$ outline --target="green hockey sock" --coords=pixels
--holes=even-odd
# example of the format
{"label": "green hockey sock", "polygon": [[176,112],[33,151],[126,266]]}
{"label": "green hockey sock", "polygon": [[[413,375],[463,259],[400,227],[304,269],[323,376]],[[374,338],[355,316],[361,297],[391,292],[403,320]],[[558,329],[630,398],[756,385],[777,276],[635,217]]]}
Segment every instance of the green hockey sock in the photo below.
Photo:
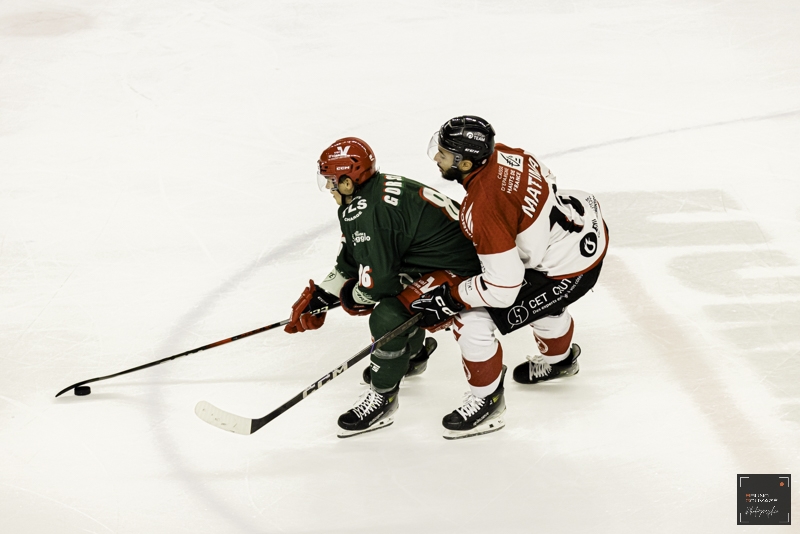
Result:
{"label": "green hockey sock", "polygon": [[371,382],[374,389],[380,393],[390,390],[397,386],[408,369],[409,361],[409,354],[405,350],[403,355],[389,358],[383,358],[377,353],[381,350],[375,352],[371,358]]}

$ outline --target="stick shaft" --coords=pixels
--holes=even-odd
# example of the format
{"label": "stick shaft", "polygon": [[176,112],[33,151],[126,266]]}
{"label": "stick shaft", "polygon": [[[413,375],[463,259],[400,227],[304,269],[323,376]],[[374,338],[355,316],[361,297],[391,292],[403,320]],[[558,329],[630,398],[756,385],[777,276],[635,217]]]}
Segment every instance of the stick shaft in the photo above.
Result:
{"label": "stick shaft", "polygon": [[250,432],[252,434],[294,406],[341,374],[353,365],[370,355],[378,348],[400,335],[415,325],[422,316],[420,314],[416,314],[399,326],[372,343],[351,357],[338,367],[334,369],[312,384],[299,393],[294,397],[273,411],[261,418],[252,420]]}
{"label": "stick shaft", "polygon": [[[287,324],[291,321],[288,319],[225,339],[158,360],[141,365],[112,374],[93,378],[81,381],[65,388],[55,395],[57,397],[70,390],[83,385],[127,374],[155,366],[168,361],[202,351],[213,348],[264,332]],[[317,313],[322,313],[339,306],[341,304],[337,302],[324,309],[319,310]]]}

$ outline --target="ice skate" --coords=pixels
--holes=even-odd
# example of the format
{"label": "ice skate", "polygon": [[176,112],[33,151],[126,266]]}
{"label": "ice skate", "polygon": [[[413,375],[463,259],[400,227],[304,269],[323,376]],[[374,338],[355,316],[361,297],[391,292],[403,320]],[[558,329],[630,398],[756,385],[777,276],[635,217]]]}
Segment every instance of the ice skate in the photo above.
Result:
{"label": "ice skate", "polygon": [[506,409],[504,399],[504,379],[507,368],[504,364],[500,381],[496,390],[485,398],[475,397],[470,391],[465,395],[463,405],[443,418],[443,424],[445,430],[443,437],[450,440],[470,437],[494,432],[503,428],[505,424],[503,415]]}
{"label": "ice skate", "polygon": [[548,364],[541,355],[528,356],[526,362],[517,366],[514,370],[513,375],[514,381],[524,384],[532,384],[536,383],[574,375],[579,372],[579,365],[577,360],[581,352],[580,347],[576,344],[572,344],[570,355],[564,360],[555,364]]}
{"label": "ice skate", "polygon": [[386,393],[379,393],[370,387],[359,399],[352,409],[341,415],[338,420],[338,424],[341,429],[338,434],[341,439],[387,427],[393,423],[393,415],[399,406],[398,401],[399,385]]}
{"label": "ice skate", "polygon": [[[433,338],[429,337],[425,339],[423,347],[417,355],[410,359],[409,364],[409,368],[403,377],[409,377],[416,376],[423,373],[426,369],[428,360],[430,356],[436,349],[438,345],[437,341]],[[365,384],[371,384],[371,366],[367,366],[362,373],[362,382]]]}

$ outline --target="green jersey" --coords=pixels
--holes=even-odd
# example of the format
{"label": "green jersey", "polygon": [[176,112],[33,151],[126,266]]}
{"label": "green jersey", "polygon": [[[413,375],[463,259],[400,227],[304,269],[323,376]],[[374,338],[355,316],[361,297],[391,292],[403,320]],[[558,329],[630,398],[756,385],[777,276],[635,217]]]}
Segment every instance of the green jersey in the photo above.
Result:
{"label": "green jersey", "polygon": [[350,204],[340,206],[338,213],[342,235],[342,244],[335,268],[347,278],[357,278],[359,282],[357,292],[359,297],[368,302],[376,302],[383,298],[396,295],[423,274],[444,268],[462,276],[472,276],[482,271],[473,243],[461,233],[458,219],[459,205],[443,194],[423,184],[400,176],[379,173],[364,184],[354,195]]}

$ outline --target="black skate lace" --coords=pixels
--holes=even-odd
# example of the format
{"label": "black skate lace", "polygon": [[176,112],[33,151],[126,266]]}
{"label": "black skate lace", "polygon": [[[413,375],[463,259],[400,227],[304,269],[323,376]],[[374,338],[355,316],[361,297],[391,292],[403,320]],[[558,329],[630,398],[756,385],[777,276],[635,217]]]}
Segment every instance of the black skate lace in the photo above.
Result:
{"label": "black skate lace", "polygon": [[529,379],[537,378],[541,378],[549,375],[552,367],[543,359],[541,355],[537,354],[526,358],[529,360]]}
{"label": "black skate lace", "polygon": [[466,421],[471,416],[478,412],[484,406],[484,398],[474,396],[470,391],[464,394],[463,406],[456,410]]}
{"label": "black skate lace", "polygon": [[362,420],[368,415],[382,405],[384,396],[370,388],[359,398],[353,408],[353,412]]}

